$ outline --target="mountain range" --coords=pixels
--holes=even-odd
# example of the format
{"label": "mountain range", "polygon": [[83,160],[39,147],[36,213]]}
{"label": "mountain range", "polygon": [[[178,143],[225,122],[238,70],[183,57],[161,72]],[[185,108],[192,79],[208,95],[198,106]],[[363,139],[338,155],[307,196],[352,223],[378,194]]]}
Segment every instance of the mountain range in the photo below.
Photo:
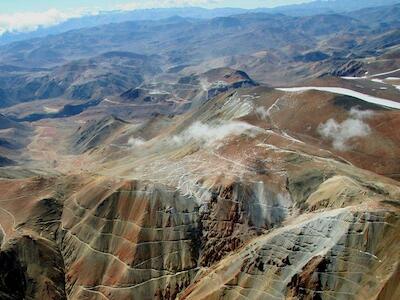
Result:
{"label": "mountain range", "polygon": [[[329,14],[300,17],[261,13],[243,14],[204,20],[199,20],[176,17],[155,21],[144,21],[126,22],[70,31],[65,33],[8,44],[0,47],[0,66],[3,71],[0,77],[1,106],[39,99],[67,97],[74,99],[86,99],[108,96],[142,84],[145,77],[160,76],[168,77],[169,82],[197,72],[205,72],[213,66],[242,69],[255,79],[273,85],[291,84],[317,76],[358,74],[363,71],[362,59],[371,56],[381,57],[388,53],[398,53],[396,47],[400,40],[399,24],[400,5],[386,7],[360,10],[354,13],[355,17],[336,14]],[[349,63],[357,67],[351,70],[346,67]],[[385,22],[380,19],[384,14]]]}
{"label": "mountain range", "polygon": [[282,13],[286,15],[297,16],[308,16],[317,14],[336,13],[344,13],[370,7],[375,7],[399,3],[399,0],[355,0],[351,1],[341,0],[317,0],[306,3],[292,5],[280,6],[273,8],[260,8],[254,9],[232,8],[229,7],[225,8],[207,9],[199,7],[139,9],[128,11],[114,10],[116,11],[101,11],[93,15],[86,15],[69,19],[53,26],[40,26],[34,30],[28,32],[18,31],[5,31],[0,37],[0,45],[20,40],[42,37],[52,34],[59,34],[70,30],[79,29],[107,24],[124,22],[129,21],[154,20],[164,19],[177,16],[185,18],[200,19],[208,19],[228,16],[236,14],[253,13],[261,12],[266,13]]}
{"label": "mountain range", "polygon": [[320,1],[294,6],[246,11],[234,9],[207,10],[192,8],[107,13],[70,21],[55,27],[14,36],[21,41],[5,42],[13,36],[5,34],[0,51],[0,300],[33,300],[238,299],[399,299],[400,249],[400,41],[400,5],[389,1]]}

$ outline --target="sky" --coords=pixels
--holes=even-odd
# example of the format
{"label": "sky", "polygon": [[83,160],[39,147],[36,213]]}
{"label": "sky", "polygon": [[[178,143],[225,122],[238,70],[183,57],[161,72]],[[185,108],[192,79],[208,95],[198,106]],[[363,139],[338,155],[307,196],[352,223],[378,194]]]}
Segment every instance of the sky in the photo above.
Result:
{"label": "sky", "polygon": [[253,8],[262,7],[271,7],[312,1],[310,0],[0,0],[0,36],[7,32],[26,32],[35,30],[39,27],[47,27],[58,24],[66,20],[86,15],[95,15],[102,11],[119,10],[131,10],[145,8],[150,8],[194,6],[198,6],[207,8],[228,7]]}

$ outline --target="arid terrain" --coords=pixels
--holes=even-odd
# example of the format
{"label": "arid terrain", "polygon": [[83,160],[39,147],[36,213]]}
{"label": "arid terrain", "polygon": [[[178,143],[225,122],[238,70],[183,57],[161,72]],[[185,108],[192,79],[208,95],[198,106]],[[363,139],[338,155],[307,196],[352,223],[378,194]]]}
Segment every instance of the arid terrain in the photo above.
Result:
{"label": "arid terrain", "polygon": [[252,12],[209,18],[175,16],[154,21],[144,20],[99,25],[0,45],[0,299],[142,300],[149,299],[400,299],[400,3],[339,14],[326,12],[304,16],[278,13]]}

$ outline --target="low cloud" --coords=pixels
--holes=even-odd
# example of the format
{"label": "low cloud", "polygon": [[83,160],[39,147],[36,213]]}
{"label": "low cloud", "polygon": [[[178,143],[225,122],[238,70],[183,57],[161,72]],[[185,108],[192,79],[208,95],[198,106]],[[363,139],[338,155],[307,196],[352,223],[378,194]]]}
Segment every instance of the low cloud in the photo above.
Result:
{"label": "low cloud", "polygon": [[235,136],[243,134],[254,135],[261,129],[244,122],[234,121],[230,121],[228,122],[216,125],[210,125],[199,122],[194,122],[191,126],[178,136],[174,136],[173,142],[179,144],[183,144],[188,143],[194,141],[202,143],[202,144],[211,145],[218,141],[221,141],[229,136]]}
{"label": "low cloud", "polygon": [[374,112],[370,110],[360,110],[356,108],[352,108],[350,111],[350,115],[352,118],[361,119],[366,119],[372,117],[374,114]]}
{"label": "low cloud", "polygon": [[269,111],[262,106],[261,106],[257,108],[256,111],[257,116],[261,119],[266,119],[270,116]]}
{"label": "low cloud", "polygon": [[131,146],[129,147],[134,148],[142,146],[146,141],[141,138],[136,138],[130,137],[132,138],[129,138],[128,142],[128,146]]}
{"label": "low cloud", "polygon": [[349,143],[352,138],[360,137],[364,137],[370,134],[371,130],[368,124],[366,124],[363,120],[372,117],[374,113],[371,111],[363,111],[353,108],[350,112],[350,117],[346,120],[339,124],[335,119],[330,119],[325,123],[321,124],[318,128],[318,132],[322,137],[332,141],[332,145],[336,150],[343,151],[349,150],[352,147]]}
{"label": "low cloud", "polygon": [[51,9],[41,12],[21,12],[10,14],[0,14],[0,35],[1,35],[7,32],[25,32],[34,31],[42,27],[44,28],[56,25],[61,23],[69,19],[74,18],[81,17],[85,15],[93,15],[98,13],[81,8],[73,11],[64,12],[56,9]]}

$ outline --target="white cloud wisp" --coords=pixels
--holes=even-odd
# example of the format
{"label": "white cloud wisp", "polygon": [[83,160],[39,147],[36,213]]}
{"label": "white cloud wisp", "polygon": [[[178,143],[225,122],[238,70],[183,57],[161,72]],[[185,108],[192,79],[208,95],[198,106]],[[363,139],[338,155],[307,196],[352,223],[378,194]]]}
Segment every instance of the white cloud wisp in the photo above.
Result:
{"label": "white cloud wisp", "polygon": [[370,134],[371,130],[368,124],[364,122],[364,119],[369,118],[373,116],[373,112],[368,110],[363,111],[353,108],[350,112],[350,117],[341,123],[338,123],[335,119],[330,119],[325,123],[319,125],[318,130],[319,134],[325,139],[332,140],[332,144],[335,149],[341,151],[345,151],[350,149],[352,145],[349,145],[350,140],[357,137],[364,137]]}
{"label": "white cloud wisp", "polygon": [[229,136],[237,136],[243,134],[253,135],[260,131],[260,128],[256,127],[244,122],[234,121],[230,121],[228,122],[216,125],[210,125],[199,122],[194,123],[180,135],[174,136],[173,142],[180,145],[194,141],[199,142],[208,146],[213,144],[218,141],[222,141]]}
{"label": "white cloud wisp", "polygon": [[57,9],[53,8],[42,12],[21,12],[10,14],[0,14],[0,35],[1,35],[7,32],[13,33],[20,32],[27,32],[34,31],[42,27],[44,28],[52,26],[57,25],[69,19],[81,17],[87,15],[94,15],[98,13],[97,11],[89,11],[86,9],[79,9],[72,11],[63,12]]}

